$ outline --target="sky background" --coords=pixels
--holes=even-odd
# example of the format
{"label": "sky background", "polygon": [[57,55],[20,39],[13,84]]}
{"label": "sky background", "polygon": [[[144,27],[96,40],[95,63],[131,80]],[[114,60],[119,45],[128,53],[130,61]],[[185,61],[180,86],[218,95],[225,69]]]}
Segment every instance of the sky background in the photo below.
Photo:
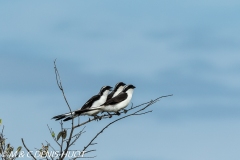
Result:
{"label": "sky background", "polygon": [[[0,0],[0,116],[5,126],[5,133],[9,142],[17,148],[21,143],[20,139],[23,138],[30,149],[40,148],[42,142],[48,141],[54,144],[47,128],[47,123],[57,133],[60,127],[58,122],[51,120],[53,116],[69,111],[56,84],[53,62],[57,57],[57,64],[68,101],[73,109],[78,109],[93,95],[97,94],[103,85],[109,85],[113,86],[120,81],[136,86],[132,102],[136,105],[164,95],[171,94],[175,96],[163,99],[151,107],[154,113],[125,119],[111,126],[95,140],[98,144],[90,148],[98,151],[87,156],[97,155],[98,160],[114,159],[119,160],[127,159],[138,160],[148,159],[157,160],[240,160],[240,110],[239,106],[240,88],[240,0],[205,0],[199,1],[185,0],[181,1],[173,0],[136,0],[128,1],[101,0],[63,1],[59,0],[45,1],[6,1]],[[115,118],[89,124],[86,128],[86,132],[73,148],[81,150],[94,135],[103,127]],[[66,128],[71,123],[65,123]]]}

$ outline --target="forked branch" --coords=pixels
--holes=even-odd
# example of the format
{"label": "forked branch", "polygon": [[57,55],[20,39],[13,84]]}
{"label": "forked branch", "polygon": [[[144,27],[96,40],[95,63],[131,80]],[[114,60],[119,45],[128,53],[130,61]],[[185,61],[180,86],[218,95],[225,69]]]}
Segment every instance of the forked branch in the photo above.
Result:
{"label": "forked branch", "polygon": [[[116,122],[128,117],[133,116],[141,115],[146,114],[152,112],[152,110],[140,113],[140,112],[144,110],[150,106],[158,101],[159,101],[159,99],[166,97],[173,96],[171,95],[165,95],[167,96],[162,96],[150,101],[139,105],[134,107],[132,107],[129,109],[128,110],[128,111],[139,107],[145,105],[147,105],[142,108],[141,108],[138,110],[130,114],[126,115],[111,122],[98,132],[87,145],[87,146],[84,147],[82,151],[84,152],[91,144],[92,146],[93,141],[102,133],[103,133],[104,130],[108,128],[108,127]],[[116,114],[111,114],[114,115]]]}

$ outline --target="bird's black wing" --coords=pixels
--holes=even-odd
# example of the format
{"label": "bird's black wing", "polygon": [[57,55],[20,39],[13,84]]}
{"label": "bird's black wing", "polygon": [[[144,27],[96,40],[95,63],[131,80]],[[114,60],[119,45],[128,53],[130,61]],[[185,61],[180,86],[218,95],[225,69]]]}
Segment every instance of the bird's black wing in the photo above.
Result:
{"label": "bird's black wing", "polygon": [[82,107],[81,110],[87,109],[88,108],[92,106],[92,105],[95,101],[100,99],[100,95],[96,95],[94,96],[87,101]]}
{"label": "bird's black wing", "polygon": [[112,98],[115,92],[116,91],[112,91],[107,97],[107,101]]}
{"label": "bird's black wing", "polygon": [[123,92],[121,92],[121,93],[107,101],[103,104],[101,105],[113,105],[123,101],[127,98],[127,95],[128,97],[127,93]]}

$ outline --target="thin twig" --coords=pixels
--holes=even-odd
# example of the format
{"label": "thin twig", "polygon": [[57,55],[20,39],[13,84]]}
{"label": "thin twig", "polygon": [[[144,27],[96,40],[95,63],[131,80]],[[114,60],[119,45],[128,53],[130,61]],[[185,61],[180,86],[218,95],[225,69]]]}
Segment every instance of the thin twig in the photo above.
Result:
{"label": "thin twig", "polygon": [[146,114],[151,112],[153,111],[147,111],[142,113],[138,113],[144,110],[148,107],[155,103],[161,98],[171,96],[173,95],[166,95],[168,96],[163,96],[159,97],[154,100],[152,100],[146,103],[144,103],[135,107],[131,107],[129,110],[132,108],[136,108],[143,105],[143,104],[147,104],[146,106],[138,110],[133,113],[127,115],[117,119],[113,121],[107,125],[99,132],[95,135],[93,139],[89,142],[87,146],[84,147],[83,151],[85,151],[91,144],[92,146],[92,142],[107,128],[114,123],[120,120],[131,116],[138,115]]}
{"label": "thin twig", "polygon": [[79,133],[72,137],[72,138],[76,137],[72,142],[70,145],[71,146],[80,138],[81,134],[85,132],[84,129],[85,129],[85,125],[83,128]]}
{"label": "thin twig", "polygon": [[97,156],[88,157],[84,157],[84,154],[86,154],[90,152],[97,151],[95,150],[88,150],[90,151],[81,152],[81,155],[76,157],[71,160],[74,160],[80,158],[95,158]]}
{"label": "thin twig", "polygon": [[152,112],[152,111],[153,110],[149,111],[137,114],[137,113],[133,115],[141,115]]}
{"label": "thin twig", "polygon": [[56,64],[56,58],[54,62],[54,67],[55,71],[56,79],[58,86],[61,91],[65,101],[68,107],[71,114],[72,119],[72,123],[70,124],[72,124],[70,133],[69,138],[67,142],[65,150],[64,149],[63,154],[60,155],[64,155],[60,157],[61,160],[65,158],[63,157],[65,157],[68,150],[69,149],[72,136],[74,130],[74,126],[73,113],[69,104],[65,95],[64,90],[62,86],[62,84],[59,72],[58,71]]}
{"label": "thin twig", "polygon": [[[47,123],[48,128],[51,135],[52,136],[52,132],[53,132],[51,128],[50,130],[50,128]],[[60,146],[60,145],[56,139],[55,137],[51,137],[53,138],[56,143]]]}
{"label": "thin twig", "polygon": [[[46,141],[47,145],[52,148],[52,149],[56,154],[57,152],[56,151],[51,145],[48,141]],[[50,156],[51,159],[54,160],[53,156]]]}
{"label": "thin twig", "polygon": [[95,120],[97,119],[95,118],[91,118],[93,119],[90,119],[82,123],[75,126],[73,127],[76,128],[77,128],[86,124]]}
{"label": "thin twig", "polygon": [[23,138],[21,138],[23,144],[25,148],[28,152],[29,154],[30,152],[31,157],[36,160],[37,160],[26,146],[24,142]]}
{"label": "thin twig", "polygon": [[62,93],[62,94],[67,105],[72,115],[72,113],[71,108],[68,102],[63,89],[60,75],[57,68],[56,64],[56,60],[55,58],[54,65],[55,72],[57,84]]}
{"label": "thin twig", "polygon": [[[62,155],[63,142],[64,142],[62,137],[61,139],[60,151],[60,155]],[[63,124],[62,119],[60,123],[61,127],[61,132],[63,132]]]}
{"label": "thin twig", "polygon": [[[134,107],[131,106],[130,109],[125,110],[127,111],[127,112],[140,107],[147,104],[151,104],[152,100],[141,104]],[[91,122],[91,121],[98,120],[95,118],[91,118],[93,119],[90,119],[82,123],[75,126],[73,127],[76,128],[77,128]],[[118,114],[115,113],[111,113],[113,114],[104,114],[98,117],[101,119],[105,118],[109,118],[110,116],[114,116]],[[159,99],[167,97],[172,96],[172,93],[171,95],[167,95],[156,98],[154,101],[158,101]],[[125,112],[123,111],[118,112],[121,114]]]}

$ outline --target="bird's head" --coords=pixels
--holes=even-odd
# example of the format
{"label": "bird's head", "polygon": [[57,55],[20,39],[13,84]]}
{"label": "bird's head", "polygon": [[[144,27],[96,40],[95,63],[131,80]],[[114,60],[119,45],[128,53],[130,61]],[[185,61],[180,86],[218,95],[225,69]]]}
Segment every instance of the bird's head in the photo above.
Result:
{"label": "bird's head", "polygon": [[122,82],[120,82],[116,84],[114,90],[114,91],[121,90],[121,92],[126,84]]}
{"label": "bird's head", "polygon": [[126,92],[131,91],[131,92],[135,89],[133,88],[137,88],[131,84],[130,85],[126,85],[123,90],[122,92]]}
{"label": "bird's head", "polygon": [[102,95],[108,95],[108,94],[111,90],[112,87],[110,86],[103,86],[100,90],[99,94]]}

